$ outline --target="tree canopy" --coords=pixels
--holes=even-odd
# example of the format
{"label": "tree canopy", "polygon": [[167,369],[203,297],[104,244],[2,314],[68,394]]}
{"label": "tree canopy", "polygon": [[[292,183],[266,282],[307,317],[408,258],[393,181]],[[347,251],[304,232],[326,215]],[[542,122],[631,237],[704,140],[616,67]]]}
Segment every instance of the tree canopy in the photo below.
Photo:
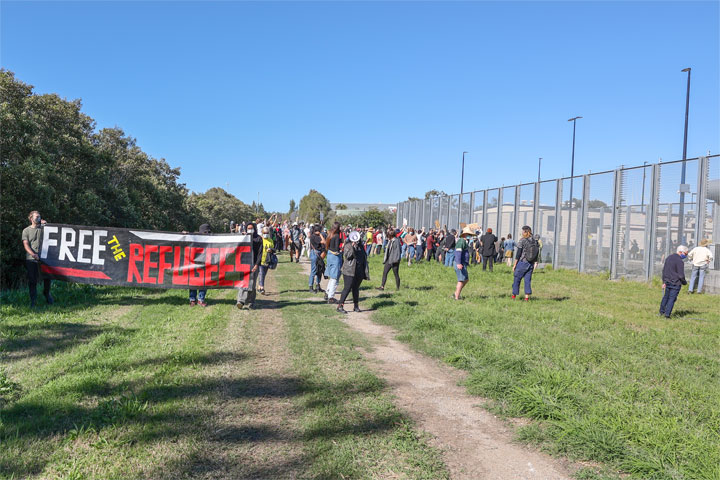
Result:
{"label": "tree canopy", "polygon": [[304,221],[310,223],[323,223],[320,219],[320,213],[322,213],[324,221],[328,219],[328,215],[331,210],[330,203],[326,197],[316,190],[312,189],[300,200],[299,211],[299,218]]}

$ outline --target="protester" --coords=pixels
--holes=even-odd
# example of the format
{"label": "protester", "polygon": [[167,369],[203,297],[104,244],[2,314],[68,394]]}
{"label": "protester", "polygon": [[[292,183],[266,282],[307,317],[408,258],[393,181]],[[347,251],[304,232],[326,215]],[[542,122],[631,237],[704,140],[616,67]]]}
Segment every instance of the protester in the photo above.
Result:
{"label": "protester", "polygon": [[328,303],[333,304],[338,302],[334,297],[336,292],[338,283],[341,273],[341,269],[343,261],[342,254],[343,241],[345,236],[341,229],[340,223],[335,221],[325,241],[327,253],[327,268],[326,272],[328,277],[328,283],[325,296]]}
{"label": "protester", "polygon": [[294,222],[291,229],[290,234],[290,260],[292,264],[294,257],[295,262],[299,263],[299,260],[303,246],[304,241],[303,240],[302,230],[299,227],[297,222]]}
{"label": "protester", "polygon": [[486,232],[480,239],[483,260],[482,267],[483,271],[485,271],[489,262],[491,273],[493,270],[493,265],[496,252],[495,242],[499,239],[492,233],[492,228],[487,228]]}
{"label": "protester", "polygon": [[365,234],[365,246],[366,256],[369,256],[372,252],[372,248],[374,235],[374,231],[372,227],[368,227]]}
{"label": "protester", "polygon": [[708,239],[703,239],[700,243],[698,247],[693,248],[688,254],[688,258],[692,263],[691,279],[689,285],[688,292],[692,295],[696,279],[698,280],[697,289],[695,290],[698,294],[702,293],[704,278],[714,257],[711,251],[707,246],[710,243]]}
{"label": "protester", "polygon": [[444,237],[443,244],[443,250],[444,266],[448,267],[452,266],[454,261],[454,254],[456,242],[455,236],[457,233],[455,229],[453,229]]}
{"label": "protester", "polygon": [[408,228],[408,232],[404,238],[404,241],[407,246],[406,249],[407,256],[408,266],[411,266],[412,261],[415,256],[415,251],[417,243],[417,236],[413,227]]}
{"label": "protester", "polygon": [[256,224],[251,222],[246,226],[246,234],[250,236],[251,240],[253,256],[253,265],[248,276],[248,286],[238,290],[236,307],[241,309],[245,307],[249,309],[253,308],[256,296],[256,283],[260,264],[262,260],[263,241],[261,236],[257,232]]}
{"label": "protester", "polygon": [[309,290],[317,294],[321,290],[320,286],[323,273],[325,269],[324,259],[326,255],[324,251],[324,240],[320,233],[320,226],[314,225],[309,240],[310,257],[311,271],[309,277]]}
{"label": "protester", "polygon": [[469,282],[469,276],[467,268],[469,261],[469,251],[467,238],[473,235],[472,230],[467,226],[463,228],[460,238],[455,242],[454,260],[454,264],[457,280],[457,284],[453,297],[456,301],[461,299],[460,295],[464,287]]}
{"label": "protester", "polygon": [[271,264],[272,257],[275,252],[275,244],[270,233],[272,227],[265,226],[262,231],[262,248],[261,261],[259,267],[258,281],[259,285],[258,289],[261,294],[265,295],[266,293],[264,286],[266,276]]}
{"label": "protester", "polygon": [[426,258],[429,263],[434,257],[435,251],[435,235],[434,230],[430,230],[426,240]]}
{"label": "protester", "polygon": [[354,231],[349,235],[349,241],[344,246],[343,253],[344,261],[341,270],[343,275],[344,287],[338,304],[337,311],[341,313],[347,313],[344,309],[344,303],[349,293],[352,292],[354,308],[353,312],[360,312],[359,305],[359,288],[363,279],[369,279],[369,273],[366,255],[358,232]]}
{"label": "protester", "polygon": [[535,263],[537,262],[539,253],[539,247],[532,235],[531,227],[527,226],[522,226],[522,238],[516,243],[516,258],[513,267],[514,280],[512,290],[512,298],[514,300],[519,293],[520,282],[524,280],[525,301],[529,301],[530,295],[532,294],[531,281]]}
{"label": "protester", "polygon": [[659,314],[664,316],[669,319],[675,303],[682,286],[687,284],[684,271],[684,260],[687,256],[688,251],[687,247],[683,245],[679,245],[676,250],[676,253],[668,256],[664,263],[662,275],[664,294],[660,305]]}
{"label": "protester", "polygon": [[401,247],[400,240],[397,236],[397,232],[392,229],[388,229],[387,233],[387,237],[391,239],[384,253],[383,262],[384,266],[381,285],[378,289],[380,290],[384,290],[387,277],[389,271],[392,270],[395,276],[396,290],[399,290],[400,286],[399,266],[401,253]]}
{"label": "protester", "polygon": [[423,258],[426,234],[425,234],[424,228],[417,233],[416,249],[415,256],[416,261],[420,262]]}
{"label": "protester", "polygon": [[507,236],[507,240],[503,241],[503,254],[506,260],[508,267],[511,267],[513,263],[513,259],[516,242],[512,238],[512,234],[509,233]]}
{"label": "protester", "polygon": [[302,230],[303,234],[303,242],[301,256],[305,256],[310,259],[310,242],[312,229],[315,225],[311,224],[309,226],[305,226]]}
{"label": "protester", "polygon": [[[207,291],[206,289],[189,289],[189,302],[191,307],[196,305],[196,304],[206,308],[207,304],[205,300]],[[211,229],[209,224],[201,224],[198,230],[198,233],[206,235],[211,233]],[[232,221],[231,224],[235,224]]]}
{"label": "protester", "polygon": [[[37,299],[37,282],[42,276],[40,269],[40,259],[39,254],[42,242],[43,228],[46,221],[42,219],[39,211],[31,211],[28,216],[31,225],[27,227],[22,231],[21,239],[25,252],[25,264],[28,276],[28,284],[31,307],[35,307]],[[54,300],[50,293],[51,285],[51,280],[47,278],[43,278],[43,294],[48,305],[52,305]]]}
{"label": "protester", "polygon": [[473,251],[472,249],[472,264],[477,265],[481,260],[482,253],[482,249],[480,241],[480,230],[476,230],[474,239],[472,242]]}

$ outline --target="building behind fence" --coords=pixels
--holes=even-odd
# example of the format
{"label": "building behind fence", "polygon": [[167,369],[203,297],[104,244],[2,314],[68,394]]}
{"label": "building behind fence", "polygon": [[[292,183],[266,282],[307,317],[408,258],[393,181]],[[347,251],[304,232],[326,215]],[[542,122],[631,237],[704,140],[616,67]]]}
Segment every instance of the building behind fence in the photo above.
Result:
{"label": "building behind fence", "polygon": [[460,224],[476,223],[484,230],[491,227],[498,237],[511,233],[516,239],[523,225],[529,225],[542,239],[541,261],[559,268],[576,269],[581,272],[607,272],[613,280],[623,277],[641,280],[648,280],[661,273],[664,259],[682,243],[691,249],[703,239],[709,240],[715,258],[705,279],[706,290],[720,294],[720,260],[716,244],[720,239],[720,154],[684,160],[652,164],[578,176],[517,185],[398,203],[396,224],[428,229],[438,226],[459,229]]}

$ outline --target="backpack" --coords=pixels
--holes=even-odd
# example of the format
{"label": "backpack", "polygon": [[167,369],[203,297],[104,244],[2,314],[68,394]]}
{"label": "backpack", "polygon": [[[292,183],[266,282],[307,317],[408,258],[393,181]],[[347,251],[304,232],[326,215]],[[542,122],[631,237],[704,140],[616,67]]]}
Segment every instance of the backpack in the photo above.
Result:
{"label": "backpack", "polygon": [[269,269],[273,270],[277,268],[278,262],[278,258],[276,254],[274,253],[269,253],[270,257],[268,265]]}
{"label": "backpack", "polygon": [[538,261],[539,251],[539,246],[537,242],[534,238],[530,237],[524,241],[523,252],[527,262],[532,264]]}

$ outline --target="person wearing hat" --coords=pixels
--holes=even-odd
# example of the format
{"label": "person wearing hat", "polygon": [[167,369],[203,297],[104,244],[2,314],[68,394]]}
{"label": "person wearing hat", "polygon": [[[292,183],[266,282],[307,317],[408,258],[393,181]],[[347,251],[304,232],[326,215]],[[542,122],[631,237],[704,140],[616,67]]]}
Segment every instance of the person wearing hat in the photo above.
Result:
{"label": "person wearing hat", "polygon": [[467,238],[472,236],[473,232],[471,228],[465,226],[455,244],[454,257],[454,264],[457,280],[456,290],[453,296],[454,300],[460,300],[460,294],[464,287],[469,282],[469,277],[467,268],[470,259],[469,254],[469,246]]}
{"label": "person wearing hat", "polygon": [[696,279],[698,279],[698,283],[696,291],[699,295],[702,291],[705,276],[713,259],[712,251],[707,247],[710,243],[708,239],[703,239],[700,243],[700,245],[692,249],[688,254],[688,258],[692,263],[691,279],[690,280],[688,289],[688,293],[692,294]]}
{"label": "person wearing hat", "polygon": [[337,311],[341,313],[347,313],[343,306],[348,295],[352,290],[354,308],[354,312],[360,312],[359,305],[359,288],[363,279],[369,279],[369,273],[366,253],[361,241],[361,236],[359,232],[354,231],[349,234],[349,242],[346,242],[343,249],[343,257],[344,261],[341,270],[344,282],[344,287],[338,304]]}
{"label": "person wearing hat", "polygon": [[[189,289],[189,302],[191,307],[197,305],[199,305],[203,307],[207,307],[206,298],[207,289]],[[205,223],[199,226],[198,233],[205,235],[212,233],[210,225]]]}
{"label": "person wearing hat", "polygon": [[381,285],[377,290],[384,290],[385,285],[389,271],[392,270],[394,274],[396,283],[396,290],[400,289],[399,265],[401,258],[401,241],[398,237],[400,230],[388,229],[387,232],[387,236],[390,240],[383,257],[383,262],[384,266]]}

